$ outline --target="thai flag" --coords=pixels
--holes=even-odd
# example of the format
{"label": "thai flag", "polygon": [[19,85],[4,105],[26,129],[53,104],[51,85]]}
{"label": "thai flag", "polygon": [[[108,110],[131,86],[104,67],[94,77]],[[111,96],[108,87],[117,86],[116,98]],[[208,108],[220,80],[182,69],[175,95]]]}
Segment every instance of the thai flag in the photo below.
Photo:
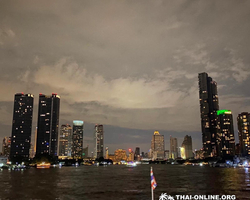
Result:
{"label": "thai flag", "polygon": [[150,172],[151,178],[151,186],[153,190],[156,188],[157,184],[155,178],[153,174],[153,170],[151,166],[151,174]]}

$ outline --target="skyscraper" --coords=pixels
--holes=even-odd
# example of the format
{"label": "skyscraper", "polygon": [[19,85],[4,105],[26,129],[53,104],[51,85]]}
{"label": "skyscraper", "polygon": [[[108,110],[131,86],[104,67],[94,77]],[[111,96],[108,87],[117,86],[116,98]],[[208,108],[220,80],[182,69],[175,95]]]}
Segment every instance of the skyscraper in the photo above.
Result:
{"label": "skyscraper", "polygon": [[129,152],[128,161],[133,161],[137,158],[135,158],[135,154],[130,147]]}
{"label": "skyscraper", "polygon": [[169,150],[165,150],[165,158],[166,160],[169,159],[170,154],[169,156]]}
{"label": "skyscraper", "polygon": [[237,119],[238,127],[239,143],[239,147],[240,155],[245,156],[250,156],[250,137],[249,133],[250,127],[250,113],[246,112],[242,112],[242,113],[238,115]]}
{"label": "skyscraper", "polygon": [[138,147],[136,147],[134,155],[134,159],[138,161],[139,159],[140,161],[140,148]]}
{"label": "skyscraper", "polygon": [[234,156],[235,154],[235,143],[234,132],[233,119],[232,112],[229,110],[219,110],[217,111],[218,119],[218,125],[217,130],[218,128],[217,137],[217,155],[220,156],[224,157],[225,156]]}
{"label": "skyscraper", "polygon": [[[184,140],[182,144],[182,148],[184,148],[185,159],[189,159],[195,157],[193,156],[192,147],[192,140],[191,136],[186,135],[184,138]],[[182,155],[181,157],[183,157]]]}
{"label": "skyscraper", "polygon": [[103,146],[104,144],[103,139],[104,141],[103,125],[96,124],[95,127],[95,134],[94,138],[95,142],[94,140],[95,145],[94,156],[96,158],[104,157],[104,146]]}
{"label": "skyscraper", "polygon": [[82,158],[87,158],[88,156],[88,146],[84,148],[83,147],[82,154]]}
{"label": "skyscraper", "polygon": [[30,158],[29,157],[29,154],[31,138],[32,125],[33,105],[33,95],[31,94],[17,93],[16,95],[15,93],[14,108],[13,114],[12,133],[11,148],[10,153],[10,157],[13,161],[14,159],[20,156],[26,159]]}
{"label": "skyscraper", "polygon": [[37,133],[36,154],[48,154],[52,156],[57,156],[58,140],[59,120],[60,98],[60,96],[54,93],[53,92],[51,96],[49,96],[41,94],[39,96],[38,112]]}
{"label": "skyscraper", "polygon": [[127,153],[126,155],[126,150],[121,149],[117,149],[116,151],[115,149],[114,155],[115,159],[114,160],[115,162],[126,161],[128,160]]}
{"label": "skyscraper", "polygon": [[177,138],[172,138],[174,137],[170,136],[170,158],[175,159],[178,157],[178,147]]}
{"label": "skyscraper", "polygon": [[59,156],[62,156],[71,157],[72,147],[72,128],[71,126],[67,124],[68,125],[61,125],[60,131],[59,144]]}
{"label": "skyscraper", "polygon": [[219,110],[218,96],[217,89],[217,82],[213,81],[211,77],[208,77],[208,74],[204,72],[199,74],[199,90],[200,104],[201,122],[202,136],[203,148],[206,153],[206,156],[210,156],[212,157],[217,155],[216,152],[216,146],[217,124],[217,110]]}
{"label": "skyscraper", "polygon": [[151,148],[152,153],[151,155],[153,160],[160,159],[164,159],[165,144],[164,141],[164,135],[159,135],[161,134],[157,131],[155,131],[153,137],[152,135]]}
{"label": "skyscraper", "polygon": [[3,139],[2,148],[2,152],[3,156],[7,156],[7,158],[10,154],[11,141],[11,137],[4,137]]}
{"label": "skyscraper", "polygon": [[107,146],[105,149],[105,159],[109,159],[109,151]]}
{"label": "skyscraper", "polygon": [[76,120],[74,120],[73,123],[73,138],[72,153],[72,157],[75,158],[82,158],[83,144],[83,131],[84,121]]}

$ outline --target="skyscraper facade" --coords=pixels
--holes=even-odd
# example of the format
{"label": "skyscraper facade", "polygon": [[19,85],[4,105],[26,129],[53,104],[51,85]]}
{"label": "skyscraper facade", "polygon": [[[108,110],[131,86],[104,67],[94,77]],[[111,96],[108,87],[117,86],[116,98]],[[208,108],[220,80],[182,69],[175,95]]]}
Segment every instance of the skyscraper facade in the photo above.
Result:
{"label": "skyscraper facade", "polygon": [[11,143],[10,158],[14,160],[16,158],[20,156],[23,158],[27,159],[29,158],[29,154],[31,138],[32,125],[33,105],[33,95],[31,94],[17,93],[16,95],[15,93],[14,108],[13,115],[12,132]]}
{"label": "skyscraper facade", "polygon": [[94,157],[97,158],[104,157],[104,145],[103,147],[104,143],[104,138],[103,125],[97,124],[95,126],[95,133],[94,138],[95,148]]}
{"label": "skyscraper facade", "polygon": [[39,95],[38,113],[37,132],[36,154],[48,154],[52,156],[57,156],[58,154],[57,150],[58,148],[58,142],[59,120],[60,100],[60,96],[54,93],[53,92],[51,96],[49,96],[42,94]]}
{"label": "skyscraper facade", "polygon": [[74,120],[73,123],[73,138],[72,153],[72,157],[75,158],[82,158],[83,144],[83,139],[84,121],[76,120]]}
{"label": "skyscraper facade", "polygon": [[72,127],[70,125],[66,124],[67,125],[61,125],[60,131],[59,144],[59,156],[62,156],[71,157],[72,147]]}
{"label": "skyscraper facade", "polygon": [[239,151],[240,155],[245,156],[250,156],[250,137],[249,133],[250,127],[250,113],[246,112],[243,112],[239,114],[237,118],[238,127],[239,143]]}
{"label": "skyscraper facade", "polygon": [[235,154],[235,141],[234,132],[233,119],[232,112],[229,110],[218,110],[217,113],[218,117],[217,138],[217,155],[222,157],[229,156],[234,156]]}
{"label": "skyscraper facade", "polygon": [[159,135],[161,134],[157,131],[154,131],[154,135],[152,136],[151,145],[151,149],[152,153],[151,155],[153,160],[160,159],[164,159],[165,144],[164,141],[164,135]]}
{"label": "skyscraper facade", "polygon": [[82,158],[87,158],[88,156],[88,148],[90,147],[86,146],[88,147],[83,148],[82,153]]}
{"label": "skyscraper facade", "polygon": [[10,155],[11,141],[11,137],[4,137],[3,139],[2,148],[2,152],[3,156],[9,157],[8,156]]}
{"label": "skyscraper facade", "polygon": [[165,150],[165,159],[168,160],[170,155],[169,150]]}
{"label": "skyscraper facade", "polygon": [[216,143],[217,127],[217,110],[219,110],[219,106],[217,88],[217,84],[216,82],[212,80],[212,78],[208,76],[208,74],[204,72],[199,74],[199,90],[200,104],[201,122],[202,136],[203,148],[206,153],[206,156],[210,156],[212,157],[217,155],[216,151],[217,147]]}
{"label": "skyscraper facade", "polygon": [[172,138],[174,137],[170,136],[170,158],[172,159],[176,159],[178,156],[178,147],[177,138]]}
{"label": "skyscraper facade", "polygon": [[128,161],[133,161],[137,158],[135,158],[135,154],[130,147],[129,152]]}
{"label": "skyscraper facade", "polygon": [[140,148],[138,147],[136,147],[134,155],[134,159],[136,160],[140,160]]}
{"label": "skyscraper facade", "polygon": [[128,160],[127,153],[126,155],[126,150],[121,149],[117,149],[116,151],[115,149],[114,155],[115,159],[114,160],[115,162],[126,161]]}
{"label": "skyscraper facade", "polygon": [[105,149],[105,159],[109,159],[109,148],[107,146]]}
{"label": "skyscraper facade", "polygon": [[182,148],[184,148],[184,156],[180,156],[182,157],[185,157],[185,159],[189,159],[195,157],[193,156],[192,145],[192,140],[191,136],[186,135],[184,138],[184,140],[182,144]]}

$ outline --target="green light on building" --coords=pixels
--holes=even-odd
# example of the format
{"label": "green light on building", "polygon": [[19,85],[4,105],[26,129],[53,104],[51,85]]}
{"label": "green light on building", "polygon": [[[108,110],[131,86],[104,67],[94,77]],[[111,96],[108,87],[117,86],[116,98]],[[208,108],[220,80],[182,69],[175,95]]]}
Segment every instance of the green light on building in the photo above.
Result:
{"label": "green light on building", "polygon": [[231,110],[218,110],[217,113],[217,115],[232,114]]}

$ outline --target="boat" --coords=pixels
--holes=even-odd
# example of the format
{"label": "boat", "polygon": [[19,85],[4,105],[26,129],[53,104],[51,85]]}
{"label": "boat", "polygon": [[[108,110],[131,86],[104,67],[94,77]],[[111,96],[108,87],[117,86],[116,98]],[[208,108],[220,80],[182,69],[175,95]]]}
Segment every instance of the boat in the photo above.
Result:
{"label": "boat", "polygon": [[39,168],[37,169],[42,168],[50,168],[51,164],[49,163],[42,162],[41,164],[37,164],[36,168]]}
{"label": "boat", "polygon": [[84,162],[83,165],[86,166],[92,166],[93,164],[88,162]]}
{"label": "boat", "polygon": [[127,162],[126,166],[129,167],[134,167],[138,165],[136,163],[131,161],[132,162]]}

